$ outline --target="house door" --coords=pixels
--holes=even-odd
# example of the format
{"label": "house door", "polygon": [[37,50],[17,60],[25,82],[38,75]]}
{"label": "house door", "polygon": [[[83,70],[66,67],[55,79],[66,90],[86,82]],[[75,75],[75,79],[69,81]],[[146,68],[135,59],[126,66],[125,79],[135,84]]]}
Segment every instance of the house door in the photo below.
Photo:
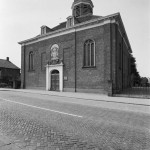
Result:
{"label": "house door", "polygon": [[57,70],[53,70],[51,73],[51,90],[54,91],[59,91],[59,71]]}

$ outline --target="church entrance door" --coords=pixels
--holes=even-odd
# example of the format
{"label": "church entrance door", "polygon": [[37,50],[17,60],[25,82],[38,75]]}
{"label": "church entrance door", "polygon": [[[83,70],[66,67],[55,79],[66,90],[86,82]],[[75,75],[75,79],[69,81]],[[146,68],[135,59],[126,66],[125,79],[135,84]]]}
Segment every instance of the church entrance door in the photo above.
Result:
{"label": "church entrance door", "polygon": [[51,90],[54,91],[59,91],[59,71],[57,70],[53,70],[51,73]]}

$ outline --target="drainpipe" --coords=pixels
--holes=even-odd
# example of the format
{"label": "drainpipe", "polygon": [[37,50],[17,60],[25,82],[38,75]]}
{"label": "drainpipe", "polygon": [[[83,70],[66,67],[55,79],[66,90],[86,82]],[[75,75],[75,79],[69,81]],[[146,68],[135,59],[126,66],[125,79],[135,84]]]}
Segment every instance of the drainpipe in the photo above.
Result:
{"label": "drainpipe", "polygon": [[109,96],[112,96],[113,94],[113,87],[112,74],[112,49],[113,51],[112,46],[112,25],[110,22],[110,84],[109,82],[110,86],[110,90],[112,91],[109,91]]}
{"label": "drainpipe", "polygon": [[24,47],[24,90],[26,87],[26,81],[25,83],[26,79],[26,63],[25,58],[26,60],[25,48],[25,44]]}
{"label": "drainpipe", "polygon": [[76,54],[77,56],[76,51],[76,29],[74,27],[75,31],[74,34],[75,32],[75,92],[78,92],[76,91],[77,85],[76,80],[77,76],[76,69]]}
{"label": "drainpipe", "polygon": [[123,36],[122,38],[122,42],[121,40],[122,46],[121,52],[122,54],[122,91],[124,88],[124,83],[123,78],[124,76],[123,77],[124,71],[124,66],[123,57],[124,59],[123,54],[124,56],[123,51],[123,47],[124,43],[123,40]]}
{"label": "drainpipe", "polygon": [[118,46],[117,48],[118,40],[117,30],[117,26],[115,23],[115,95],[117,91],[118,93],[118,78],[117,80],[118,76],[117,65],[117,54]]}
{"label": "drainpipe", "polygon": [[[23,85],[21,85],[22,87],[20,88],[25,89],[25,44],[23,44],[22,47],[21,53],[23,61],[23,64],[21,64],[21,67],[23,67],[23,72],[20,73],[24,75],[23,76],[22,82],[24,83],[20,83]],[[21,59],[21,61],[22,61],[22,60]]]}

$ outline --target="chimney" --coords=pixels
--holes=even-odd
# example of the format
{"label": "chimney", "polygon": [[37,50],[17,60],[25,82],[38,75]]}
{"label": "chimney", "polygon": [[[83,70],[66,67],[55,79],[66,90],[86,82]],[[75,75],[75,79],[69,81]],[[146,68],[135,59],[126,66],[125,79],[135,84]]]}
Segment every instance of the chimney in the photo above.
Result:
{"label": "chimney", "polygon": [[66,27],[68,28],[73,26],[74,24],[74,17],[70,16],[66,18],[68,19],[67,20]]}
{"label": "chimney", "polygon": [[9,57],[6,57],[6,60],[9,61]]}
{"label": "chimney", "polygon": [[49,32],[54,31],[48,27],[44,25],[41,27],[41,35],[45,34]]}

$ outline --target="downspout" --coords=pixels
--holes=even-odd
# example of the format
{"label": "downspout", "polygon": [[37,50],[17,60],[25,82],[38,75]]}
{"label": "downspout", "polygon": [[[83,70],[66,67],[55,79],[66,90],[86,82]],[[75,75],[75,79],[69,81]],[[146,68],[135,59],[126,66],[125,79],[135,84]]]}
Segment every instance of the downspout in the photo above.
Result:
{"label": "downspout", "polygon": [[122,38],[122,47],[121,51],[122,55],[122,91],[124,88],[124,83],[123,79],[124,75],[123,77],[124,73],[124,65],[123,58],[124,60],[123,54],[124,56],[123,51],[124,51],[123,48],[124,43],[123,42],[123,36]]}
{"label": "downspout", "polygon": [[77,89],[76,91],[77,87],[76,78],[77,78],[76,67],[76,54],[77,56],[76,51],[76,29],[74,27],[75,31],[74,34],[75,32],[74,36],[75,34],[75,92],[77,92]]}
{"label": "downspout", "polygon": [[118,35],[117,30],[117,26],[115,23],[115,95],[117,91],[118,93],[118,75],[117,66],[118,68],[117,64],[117,60],[118,50],[118,45],[117,47],[118,43],[118,37],[117,33]]}
{"label": "downspout", "polygon": [[26,73],[25,75],[26,70],[25,63],[26,65],[25,60],[25,56],[26,58],[25,51],[25,44],[24,47],[24,90],[25,88],[26,84],[25,86],[25,79],[26,81],[25,77],[26,79]]}
{"label": "downspout", "polygon": [[23,64],[21,65],[23,68],[23,73],[21,68],[21,74],[23,74],[23,77],[22,82],[24,82],[20,84],[22,84],[22,89],[25,89],[25,44],[23,44],[22,47],[22,52],[21,56],[22,54]]}
{"label": "downspout", "polygon": [[111,87],[110,96],[114,95],[113,94],[113,86],[112,73],[112,25],[110,22],[110,85]]}

